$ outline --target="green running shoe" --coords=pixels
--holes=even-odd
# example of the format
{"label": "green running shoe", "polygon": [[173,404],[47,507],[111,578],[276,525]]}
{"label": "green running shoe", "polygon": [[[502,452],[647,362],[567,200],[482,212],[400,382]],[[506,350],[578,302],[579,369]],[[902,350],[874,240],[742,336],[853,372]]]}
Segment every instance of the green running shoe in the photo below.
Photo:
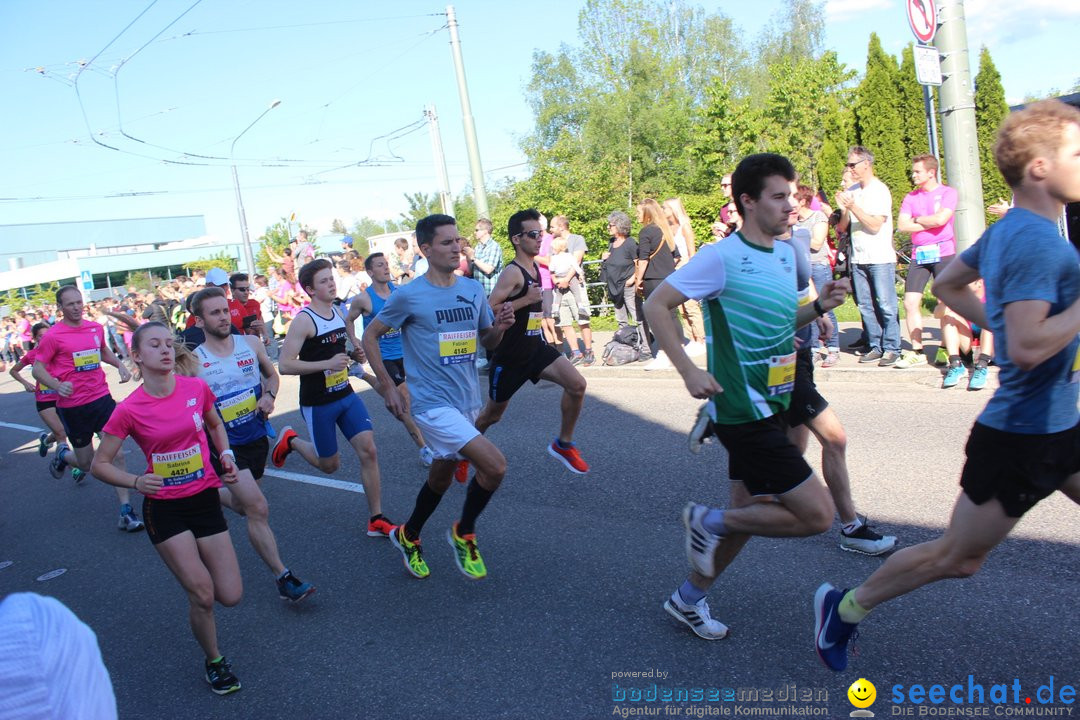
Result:
{"label": "green running shoe", "polygon": [[468,578],[477,580],[486,577],[486,568],[476,546],[476,537],[474,533],[463,536],[459,536],[457,532],[457,522],[447,532],[447,539],[449,543],[455,550],[455,561],[460,571]]}
{"label": "green running shoe", "polygon": [[944,347],[939,346],[935,356],[934,364],[937,366],[944,366],[948,365],[949,357],[947,352]]}
{"label": "green running shoe", "polygon": [[394,528],[389,536],[392,543],[402,554],[405,566],[409,573],[415,577],[421,579],[428,577],[430,573],[429,569],[422,556],[422,550],[419,538],[414,542],[410,542],[405,536],[404,524]]}

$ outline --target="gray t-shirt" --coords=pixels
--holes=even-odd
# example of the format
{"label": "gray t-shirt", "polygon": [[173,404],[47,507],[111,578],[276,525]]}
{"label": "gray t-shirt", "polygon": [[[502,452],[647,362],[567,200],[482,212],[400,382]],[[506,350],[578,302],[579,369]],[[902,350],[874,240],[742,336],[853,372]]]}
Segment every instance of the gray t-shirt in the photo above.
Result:
{"label": "gray t-shirt", "polygon": [[587,252],[587,244],[582,235],[570,234],[567,238],[567,251],[576,256],[576,253],[581,252]]}
{"label": "gray t-shirt", "polygon": [[493,326],[494,317],[481,285],[475,280],[455,276],[455,284],[445,288],[432,285],[425,276],[420,276],[391,294],[376,319],[390,327],[401,328],[405,367],[412,399],[411,408],[413,413],[422,413],[439,407],[451,407],[465,414],[479,409],[482,403],[475,364],[479,331]]}
{"label": "gray t-shirt", "polygon": [[[809,303],[809,287],[811,279],[811,252],[810,248],[811,236],[810,231],[797,225],[792,228],[790,238],[776,241],[790,245],[795,252],[797,288],[800,306]],[[796,331],[795,336],[804,342],[801,348],[809,348],[808,344],[811,338],[811,328],[809,324]]]}

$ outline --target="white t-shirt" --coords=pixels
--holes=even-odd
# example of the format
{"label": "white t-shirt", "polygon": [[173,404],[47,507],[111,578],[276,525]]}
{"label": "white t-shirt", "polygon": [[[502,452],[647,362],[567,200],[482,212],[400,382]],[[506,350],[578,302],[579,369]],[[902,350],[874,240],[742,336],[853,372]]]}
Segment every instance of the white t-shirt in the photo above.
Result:
{"label": "white t-shirt", "polygon": [[866,214],[886,217],[876,234],[868,232],[854,214],[850,212],[853,261],[857,264],[895,264],[896,256],[893,244],[893,221],[891,193],[886,185],[875,177],[864,188],[857,184],[852,191],[854,201]]}

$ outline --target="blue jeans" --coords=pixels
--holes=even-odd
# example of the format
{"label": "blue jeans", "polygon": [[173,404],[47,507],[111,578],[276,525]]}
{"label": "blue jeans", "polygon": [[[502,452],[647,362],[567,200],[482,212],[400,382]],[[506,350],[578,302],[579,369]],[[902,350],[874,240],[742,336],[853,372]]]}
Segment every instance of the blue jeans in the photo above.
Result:
{"label": "blue jeans", "polygon": [[900,353],[900,331],[898,319],[898,302],[895,283],[895,263],[882,263],[880,264],[857,264],[853,266],[853,277],[858,305],[867,334],[870,348],[888,352]]}
{"label": "blue jeans", "polygon": [[[831,266],[827,263],[813,263],[811,267],[812,277],[815,287],[820,295],[826,283],[833,281],[833,274]],[[825,343],[826,348],[832,352],[839,352],[839,330],[834,312],[830,310],[827,315],[833,326],[833,332],[830,338]],[[816,323],[811,323],[812,337],[811,348],[815,347],[820,335]]]}

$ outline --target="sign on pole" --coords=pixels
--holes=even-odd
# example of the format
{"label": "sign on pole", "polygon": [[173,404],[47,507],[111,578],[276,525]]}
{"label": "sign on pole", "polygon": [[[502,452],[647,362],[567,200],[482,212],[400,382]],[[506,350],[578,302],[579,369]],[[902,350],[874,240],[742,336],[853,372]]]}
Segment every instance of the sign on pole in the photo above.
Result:
{"label": "sign on pole", "polygon": [[80,272],[80,282],[82,290],[93,290],[94,286],[92,274],[87,269]]}
{"label": "sign on pole", "polygon": [[940,55],[938,49],[931,46],[917,45],[914,48],[914,58],[917,82],[922,85],[940,86],[943,80],[941,69]]}
{"label": "sign on pole", "polygon": [[908,20],[915,37],[922,43],[927,44],[931,43],[936,33],[937,27],[937,16],[935,0],[905,0]]}

